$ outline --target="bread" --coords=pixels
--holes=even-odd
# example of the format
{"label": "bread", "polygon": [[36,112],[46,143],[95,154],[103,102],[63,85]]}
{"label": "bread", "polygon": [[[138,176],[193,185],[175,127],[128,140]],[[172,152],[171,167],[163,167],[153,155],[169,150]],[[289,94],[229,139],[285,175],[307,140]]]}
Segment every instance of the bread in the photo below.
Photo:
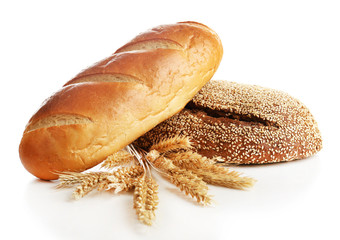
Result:
{"label": "bread", "polygon": [[108,156],[123,148],[154,127],[159,123],[179,112],[214,74],[220,62],[222,55],[222,47],[221,42],[216,33],[202,24],[193,22],[184,22],[171,25],[162,25],[140,34],[109,57],[84,70],[64,85],[64,87],[44,102],[43,106],[37,111],[29,121],[24,132],[19,149],[20,158],[25,168],[36,177],[47,180],[58,178],[55,172],[68,171],[83,171],[96,165],[102,161]]}
{"label": "bread", "polygon": [[322,148],[322,140],[317,124],[309,110],[298,100],[281,91],[255,86],[223,81],[209,81],[181,112],[156,127],[137,140],[134,144],[143,148],[148,148],[152,142],[156,142],[161,138],[171,137],[175,135],[184,135],[190,137],[197,151],[201,154],[210,158],[215,158],[219,161],[236,164],[256,164],[280,162],[303,158],[313,155]]}

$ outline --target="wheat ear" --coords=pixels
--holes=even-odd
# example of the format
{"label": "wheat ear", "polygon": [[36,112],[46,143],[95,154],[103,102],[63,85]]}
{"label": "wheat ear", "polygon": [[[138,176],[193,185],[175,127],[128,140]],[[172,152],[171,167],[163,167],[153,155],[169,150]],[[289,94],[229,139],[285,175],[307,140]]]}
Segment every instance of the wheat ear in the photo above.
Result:
{"label": "wheat ear", "polygon": [[97,172],[92,172],[90,173],[84,173],[85,176],[84,177],[80,183],[76,188],[73,193],[73,198],[77,200],[81,198],[97,187],[103,180],[105,181],[107,176],[111,173]]}
{"label": "wheat ear", "polygon": [[106,177],[107,181],[103,181],[99,184],[98,189],[99,190],[104,190],[102,189],[109,190],[114,189],[116,194],[117,193],[123,191],[128,191],[132,189],[135,185],[135,179],[140,176],[144,173],[144,171],[143,167],[135,165],[136,166],[133,166],[121,168]]}
{"label": "wheat ear", "polygon": [[132,161],[134,161],[134,156],[132,155],[128,152],[124,150],[121,150],[107,157],[103,162],[101,166],[101,168],[112,169],[115,167],[123,165],[128,163]]}
{"label": "wheat ear", "polygon": [[181,151],[179,152],[172,152],[165,154],[165,157],[171,159],[174,164],[179,167],[186,169],[190,169],[190,170],[203,168],[214,163],[212,160],[204,156],[203,156],[196,152],[192,151]]}
{"label": "wheat ear", "polygon": [[157,209],[158,201],[158,185],[155,180],[151,177],[146,177],[147,190],[147,194],[145,204],[145,210],[149,212],[148,215],[150,215],[150,219],[153,220],[155,217],[155,210]]}
{"label": "wheat ear", "polygon": [[172,161],[162,156],[157,155],[160,157],[156,158],[157,154],[155,150],[150,152],[146,157],[153,166],[157,168],[167,176],[171,182],[187,195],[190,195],[192,198],[196,198],[197,202],[202,204],[207,205],[211,203],[211,198],[208,194],[208,188],[205,182],[199,177],[195,174],[190,171],[185,170],[178,167],[173,164]]}
{"label": "wheat ear", "polygon": [[142,174],[144,175],[138,177],[136,180],[135,184],[134,197],[134,208],[136,209],[136,213],[138,218],[138,220],[147,225],[152,225],[152,221],[155,217],[155,213],[154,212],[158,203],[158,199],[157,194],[158,185],[156,183],[150,176],[149,178],[146,174]]}
{"label": "wheat ear", "polygon": [[168,155],[172,161],[176,166],[184,168],[190,170],[197,175],[203,179],[206,183],[237,189],[243,189],[251,187],[255,182],[255,180],[251,178],[241,176],[241,173],[234,171],[228,169],[222,166],[214,165],[212,160],[202,156],[196,152],[188,151],[189,152],[176,153],[172,153]]}
{"label": "wheat ear", "polygon": [[83,173],[69,172],[63,172],[58,174],[58,179],[59,183],[57,186],[57,188],[64,188],[71,187],[82,182],[82,178],[83,180],[85,177]]}
{"label": "wheat ear", "polygon": [[231,175],[227,175],[229,170],[225,169],[220,169],[221,167],[216,166],[212,166],[208,171],[204,169],[198,169],[194,171],[194,173],[203,178],[204,181],[210,184],[217,185],[230,188],[244,190],[244,189],[252,187],[256,181],[253,178],[240,176],[236,177]]}
{"label": "wheat ear", "polygon": [[183,149],[187,150],[192,148],[190,141],[191,140],[187,137],[176,135],[178,136],[172,137],[174,138],[169,138],[161,140],[157,143],[153,144],[150,149],[150,151],[152,150],[156,150],[160,153],[163,153],[176,150]]}
{"label": "wheat ear", "polygon": [[57,188],[64,188],[71,187],[77,184],[80,184],[88,182],[94,181],[94,179],[100,180],[106,177],[109,173],[105,172],[93,172],[87,173],[67,172],[62,172],[64,173],[59,173],[59,178],[58,176],[59,183],[57,186]]}

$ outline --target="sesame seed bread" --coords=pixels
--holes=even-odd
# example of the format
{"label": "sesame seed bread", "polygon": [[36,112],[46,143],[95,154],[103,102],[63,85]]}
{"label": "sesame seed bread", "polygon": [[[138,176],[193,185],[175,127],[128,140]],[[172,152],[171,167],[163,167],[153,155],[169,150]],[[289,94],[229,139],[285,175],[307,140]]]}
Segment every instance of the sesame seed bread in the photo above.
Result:
{"label": "sesame seed bread", "polygon": [[209,81],[182,111],[159,125],[137,140],[135,144],[143,148],[148,148],[151,142],[155,142],[162,138],[177,135],[184,135],[190,137],[197,151],[201,154],[210,158],[217,157],[218,161],[236,164],[257,164],[287,161],[304,158],[312,155],[319,151],[322,147],[321,135],[316,122],[309,110],[298,100],[283,92],[262,87],[223,81]]}
{"label": "sesame seed bread", "polygon": [[184,22],[170,25],[161,25],[139,35],[109,57],[97,63],[80,73],[60,90],[44,102],[43,106],[34,114],[27,125],[22,138],[19,149],[20,158],[25,168],[36,177],[47,180],[57,178],[56,172],[67,171],[83,171],[96,165],[102,161],[108,156],[123,148],[154,127],[159,123],[179,112],[206,83],[214,74],[221,60],[223,52],[221,42],[216,33],[203,24],[192,22]]}

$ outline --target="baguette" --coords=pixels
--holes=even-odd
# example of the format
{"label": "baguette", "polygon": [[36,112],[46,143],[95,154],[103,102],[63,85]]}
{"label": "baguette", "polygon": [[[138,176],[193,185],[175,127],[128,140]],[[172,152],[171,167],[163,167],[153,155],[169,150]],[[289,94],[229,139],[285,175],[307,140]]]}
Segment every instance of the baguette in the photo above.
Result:
{"label": "baguette", "polygon": [[134,145],[147,149],[153,143],[158,141],[162,138],[172,137],[178,135],[189,136],[197,152],[207,157],[212,158],[219,162],[235,164],[259,164],[281,162],[304,158],[313,155],[322,148],[322,139],[317,123],[307,107],[298,100],[283,92],[258,86],[222,81],[209,81],[180,113],[165,121],[135,141]]}
{"label": "baguette", "polygon": [[56,173],[66,171],[79,172],[90,168],[100,163],[108,156],[123,148],[157,125],[180,111],[192,98],[211,78],[217,69],[222,57],[222,47],[221,42],[216,33],[203,24],[192,22],[182,22],[177,24],[167,25],[162,25],[140,34],[109,57],[84,70],[64,85],[62,89],[45,101],[43,105],[32,117],[25,128],[19,148],[19,152],[22,163],[29,172],[41,179],[50,180],[59,177]]}

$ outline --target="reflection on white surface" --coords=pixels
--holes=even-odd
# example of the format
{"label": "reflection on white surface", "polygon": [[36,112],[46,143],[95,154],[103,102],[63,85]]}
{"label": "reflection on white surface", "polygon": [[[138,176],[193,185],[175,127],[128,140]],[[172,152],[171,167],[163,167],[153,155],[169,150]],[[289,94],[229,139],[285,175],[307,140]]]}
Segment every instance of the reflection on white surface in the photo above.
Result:
{"label": "reflection on white surface", "polygon": [[160,201],[159,208],[156,212],[156,221],[152,227],[141,225],[137,220],[133,207],[133,196],[132,192],[115,195],[108,193],[94,192],[77,201],[71,199],[72,189],[55,189],[56,183],[34,180],[27,185],[25,197],[28,207],[36,217],[36,221],[41,222],[53,235],[62,239],[111,239],[118,236],[123,236],[131,238],[143,237],[147,238],[178,239],[191,238],[203,239],[204,237],[217,239],[221,236],[227,236],[228,226],[234,228],[241,216],[250,216],[249,220],[256,216],[261,219],[260,215],[265,215],[274,209],[278,209],[299,203],[298,199],[314,184],[320,173],[318,156],[306,159],[287,163],[254,166],[236,167],[232,168],[244,173],[258,180],[254,187],[247,191],[234,190],[210,185],[209,188],[215,202],[213,207],[202,207],[181,193],[173,186],[159,176],[155,176],[160,186],[159,193]]}

